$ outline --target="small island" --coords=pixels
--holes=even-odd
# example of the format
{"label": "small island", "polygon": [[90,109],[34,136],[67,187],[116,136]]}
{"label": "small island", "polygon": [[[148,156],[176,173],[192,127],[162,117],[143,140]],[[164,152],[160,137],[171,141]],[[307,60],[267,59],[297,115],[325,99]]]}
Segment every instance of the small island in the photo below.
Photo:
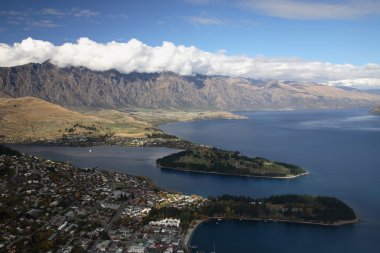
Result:
{"label": "small island", "polygon": [[164,168],[196,172],[224,174],[238,176],[263,177],[272,178],[294,178],[299,176],[308,174],[308,172],[299,166],[280,162],[276,162],[261,158],[251,158],[243,155],[238,152],[234,152],[208,147],[201,147],[187,150],[172,154],[156,160],[156,163],[159,167]]}

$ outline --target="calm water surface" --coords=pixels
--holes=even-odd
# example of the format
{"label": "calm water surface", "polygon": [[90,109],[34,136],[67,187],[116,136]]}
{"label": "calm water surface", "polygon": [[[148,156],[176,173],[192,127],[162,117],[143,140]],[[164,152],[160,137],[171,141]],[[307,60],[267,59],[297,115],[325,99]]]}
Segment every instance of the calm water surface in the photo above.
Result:
{"label": "calm water surface", "polygon": [[217,252],[288,252],[380,252],[380,117],[368,115],[366,109],[349,110],[266,112],[245,112],[240,114],[247,116],[248,120],[215,120],[168,124],[161,127],[165,131],[198,143],[207,144],[230,150],[237,150],[246,155],[253,156],[260,156],[274,160],[294,163],[304,167],[309,171],[310,175],[292,180],[277,180],[209,175],[160,169],[155,166],[154,160],[170,153],[173,149],[157,148],[92,147],[90,153],[88,148],[45,147],[26,145],[13,146],[25,152],[57,160],[69,161],[81,167],[97,167],[151,177],[158,185],[167,189],[179,191],[187,194],[218,195],[226,193],[258,197],[288,193],[300,193],[336,196],[351,205],[363,221],[359,224],[336,228],[291,224],[235,221],[213,222],[203,224],[195,231],[191,242],[198,245],[200,250],[211,252],[215,243]]}
{"label": "calm water surface", "polygon": [[218,120],[167,124],[161,129],[199,143],[208,144],[227,149],[236,150],[250,156],[262,156],[270,159],[294,163],[305,167],[311,175],[293,180],[270,180],[244,179],[226,180],[222,186],[212,183],[208,188],[218,189],[218,191],[255,196],[263,196],[282,193],[303,193],[335,196],[343,200],[353,207],[363,221],[356,225],[334,228],[291,224],[236,221],[212,222],[201,225],[195,232],[192,238],[192,244],[198,245],[200,250],[211,252],[215,243],[217,252],[380,252],[380,117],[368,115],[366,109],[349,110],[271,112],[257,112],[241,113],[250,119],[241,121],[231,120]]}

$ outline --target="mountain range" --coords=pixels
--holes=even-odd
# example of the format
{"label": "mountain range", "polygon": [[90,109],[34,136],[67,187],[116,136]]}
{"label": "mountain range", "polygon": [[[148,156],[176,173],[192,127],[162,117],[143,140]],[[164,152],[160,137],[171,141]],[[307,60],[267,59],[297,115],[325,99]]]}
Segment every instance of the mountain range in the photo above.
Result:
{"label": "mountain range", "polygon": [[0,97],[9,97],[16,98],[28,96],[42,99],[68,108],[85,109],[147,108],[154,109],[219,110],[233,111],[238,110],[294,109],[355,107],[360,106],[371,106],[380,103],[380,95],[367,93],[356,90],[350,90],[313,83],[305,83],[289,81],[285,82],[274,80],[267,81],[223,76],[210,76],[202,75],[182,76],[172,72],[150,73],[141,73],[133,72],[126,75],[114,70],[100,72],[81,67],[71,67],[61,68],[47,61],[41,64],[35,63],[11,67],[0,67]]}

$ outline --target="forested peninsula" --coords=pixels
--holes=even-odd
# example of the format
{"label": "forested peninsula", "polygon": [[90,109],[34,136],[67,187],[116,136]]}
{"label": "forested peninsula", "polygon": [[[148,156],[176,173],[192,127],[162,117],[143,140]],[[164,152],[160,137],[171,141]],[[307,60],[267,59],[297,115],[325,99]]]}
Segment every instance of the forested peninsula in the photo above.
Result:
{"label": "forested peninsula", "polygon": [[174,169],[188,171],[208,173],[214,173],[238,176],[265,177],[272,178],[294,178],[302,175],[306,175],[307,171],[300,167],[295,165],[280,162],[276,162],[263,158],[251,158],[243,155],[236,151],[237,152],[228,151],[215,148],[205,147],[200,147],[175,153],[156,160],[157,165],[162,168]]}
{"label": "forested peninsula", "polygon": [[181,209],[169,207],[155,208],[151,210],[150,214],[146,217],[145,222],[169,217],[181,219],[181,225],[186,230],[194,220],[205,220],[217,218],[220,219],[239,219],[290,222],[334,226],[354,223],[358,220],[353,210],[349,206],[339,199],[333,197],[287,194],[289,195],[278,195],[265,198],[254,199],[249,197],[240,196],[224,195],[217,197],[209,197],[207,202],[202,206],[198,208],[183,208]]}

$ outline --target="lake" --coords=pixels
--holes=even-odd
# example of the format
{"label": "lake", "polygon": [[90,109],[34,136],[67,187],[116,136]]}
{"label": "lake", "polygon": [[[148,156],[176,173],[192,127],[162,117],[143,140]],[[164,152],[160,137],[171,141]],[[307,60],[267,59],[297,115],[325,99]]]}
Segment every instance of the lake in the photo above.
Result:
{"label": "lake", "polygon": [[161,148],[93,147],[90,153],[88,148],[55,147],[24,145],[12,145],[16,148],[24,152],[42,156],[51,159],[69,161],[80,167],[96,167],[150,177],[158,185],[166,189],[178,191],[188,194],[211,195],[230,194],[262,197],[277,194],[293,193],[335,196],[352,206],[362,221],[358,224],[336,228],[294,224],[235,221],[209,222],[201,225],[193,234],[192,243],[199,246],[198,250],[212,252],[214,243],[218,252],[295,252],[380,252],[380,130],[380,117],[367,114],[368,109],[342,110],[273,111],[267,112],[242,112],[238,114],[247,116],[248,120],[214,120],[172,123],[161,126],[164,131],[201,144],[213,145],[219,148],[239,151],[248,156],[259,156],[274,160],[297,164],[307,169],[311,175],[290,180],[248,178],[211,175],[160,169],[155,166],[155,160],[176,150]]}
{"label": "lake", "polygon": [[294,163],[304,167],[309,171],[310,175],[293,180],[276,180],[238,179],[239,183],[234,180],[227,180],[222,187],[212,184],[208,187],[218,188],[222,194],[228,189],[228,193],[256,196],[287,193],[301,193],[336,196],[353,207],[362,221],[360,224],[336,228],[293,224],[238,221],[211,222],[201,225],[193,235],[191,243],[199,246],[198,250],[211,252],[215,243],[217,252],[367,252],[380,252],[380,117],[368,115],[368,109],[356,109],[352,110],[332,110],[264,112],[249,112],[240,114],[247,116],[248,120],[216,120],[166,124],[162,129],[169,133],[177,135],[198,143],[213,145],[223,149],[237,150],[248,156],[260,156],[279,161]]}

